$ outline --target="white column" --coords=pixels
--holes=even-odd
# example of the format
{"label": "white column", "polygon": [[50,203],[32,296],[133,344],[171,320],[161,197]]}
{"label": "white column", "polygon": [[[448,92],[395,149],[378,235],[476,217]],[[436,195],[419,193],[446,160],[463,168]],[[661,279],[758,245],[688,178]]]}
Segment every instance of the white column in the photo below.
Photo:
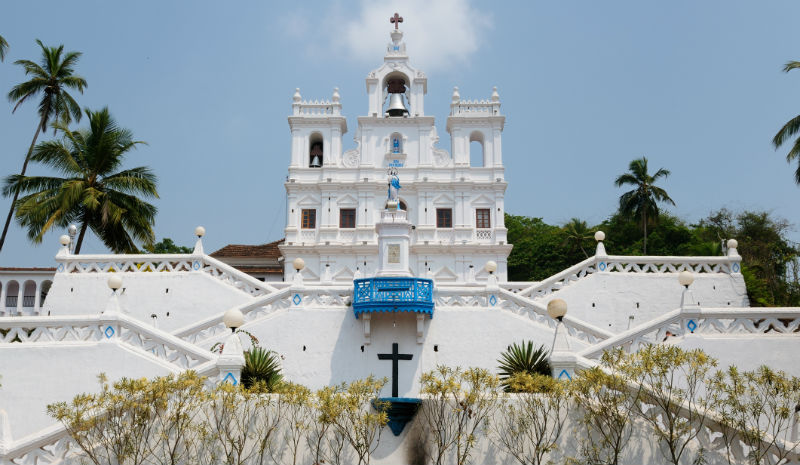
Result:
{"label": "white column", "polygon": [[40,310],[40,299],[41,287],[42,283],[41,281],[37,281],[35,285],[34,311],[35,314],[38,314]]}
{"label": "white column", "polygon": [[6,311],[6,303],[7,291],[8,281],[0,283],[2,286],[2,288],[0,288],[0,312],[5,313]]}
{"label": "white column", "polygon": [[18,289],[18,297],[17,301],[16,312],[18,315],[22,314],[22,308],[24,296],[25,282],[23,282],[19,284]]}

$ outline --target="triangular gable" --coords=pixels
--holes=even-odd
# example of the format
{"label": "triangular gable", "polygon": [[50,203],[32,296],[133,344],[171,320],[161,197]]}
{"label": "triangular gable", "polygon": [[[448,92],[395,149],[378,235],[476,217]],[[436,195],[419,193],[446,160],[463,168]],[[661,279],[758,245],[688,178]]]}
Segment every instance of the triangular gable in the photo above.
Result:
{"label": "triangular gable", "polygon": [[343,281],[352,281],[354,277],[354,272],[350,268],[345,266],[345,267],[338,271],[333,277],[334,280]]}
{"label": "triangular gable", "polygon": [[299,206],[317,206],[321,203],[320,202],[319,198],[316,197],[311,195],[307,195],[303,197],[297,202],[298,207]]}
{"label": "triangular gable", "polygon": [[480,196],[471,201],[471,205],[487,206],[491,206],[495,204],[495,201],[485,195],[480,195]]}
{"label": "triangular gable", "polygon": [[455,200],[451,197],[445,194],[442,194],[434,198],[433,203],[435,205],[453,205]]}
{"label": "triangular gable", "polygon": [[434,274],[434,279],[438,281],[456,281],[458,277],[453,271],[448,268],[449,267],[444,266],[438,270]]}
{"label": "triangular gable", "polygon": [[358,199],[350,194],[347,194],[337,199],[337,205],[344,206],[357,206],[358,204]]}

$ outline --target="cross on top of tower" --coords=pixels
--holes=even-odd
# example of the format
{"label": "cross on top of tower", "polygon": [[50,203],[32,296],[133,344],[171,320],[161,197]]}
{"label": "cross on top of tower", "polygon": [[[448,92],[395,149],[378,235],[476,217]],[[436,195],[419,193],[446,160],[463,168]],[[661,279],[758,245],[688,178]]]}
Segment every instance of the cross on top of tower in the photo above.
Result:
{"label": "cross on top of tower", "polygon": [[395,27],[395,30],[397,30],[399,26],[400,25],[398,24],[403,22],[403,18],[396,12],[393,17],[390,18],[390,23],[393,23]]}

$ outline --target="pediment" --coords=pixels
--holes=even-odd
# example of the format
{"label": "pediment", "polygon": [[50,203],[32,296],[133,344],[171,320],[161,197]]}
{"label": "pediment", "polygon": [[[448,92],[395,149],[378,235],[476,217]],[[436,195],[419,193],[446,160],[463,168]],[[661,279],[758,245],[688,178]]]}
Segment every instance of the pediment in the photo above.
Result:
{"label": "pediment", "polygon": [[350,194],[347,194],[337,199],[337,205],[344,206],[357,206],[358,204],[358,199]]}
{"label": "pediment", "polygon": [[471,201],[471,205],[487,206],[491,206],[495,204],[495,201],[485,195],[480,195],[480,196],[476,198]]}
{"label": "pediment", "polygon": [[458,275],[447,267],[445,266],[437,270],[434,274],[434,279],[438,281],[455,281],[458,279]]}
{"label": "pediment", "polygon": [[317,197],[312,195],[306,195],[299,200],[296,205],[303,207],[304,206],[314,207],[319,206],[321,200]]}
{"label": "pediment", "polygon": [[433,204],[436,205],[454,205],[454,198],[446,194],[440,194],[440,195],[434,198],[433,200]]}

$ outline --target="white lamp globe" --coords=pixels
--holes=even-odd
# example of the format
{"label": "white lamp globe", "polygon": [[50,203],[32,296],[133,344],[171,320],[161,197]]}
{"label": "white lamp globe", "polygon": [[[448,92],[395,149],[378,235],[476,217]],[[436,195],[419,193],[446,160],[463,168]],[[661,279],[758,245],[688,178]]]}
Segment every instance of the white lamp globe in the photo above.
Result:
{"label": "white lamp globe", "polygon": [[204,227],[202,226],[197,226],[194,231],[196,236],[199,238],[203,237],[204,236],[206,231]]}
{"label": "white lamp globe", "polygon": [[119,289],[122,285],[122,277],[117,274],[113,274],[112,276],[108,278],[107,283],[109,287],[110,288],[115,291]]}
{"label": "white lamp globe", "polygon": [[497,263],[491,260],[486,262],[485,267],[484,267],[487,272],[491,274],[497,270]]}
{"label": "white lamp globe", "polygon": [[602,231],[597,231],[596,233],[595,231],[594,237],[597,242],[603,241],[605,238],[605,233]]}
{"label": "white lamp globe", "polygon": [[223,316],[223,321],[226,327],[233,329],[241,327],[244,322],[244,317],[241,311],[237,308],[233,308],[226,311]]}
{"label": "white lamp globe", "polygon": [[61,245],[65,246],[69,245],[70,241],[70,237],[67,235],[61,235],[59,239],[59,241]]}
{"label": "white lamp globe", "polygon": [[299,257],[293,260],[293,266],[296,271],[300,271],[301,270],[305,267],[305,263],[303,259]]}
{"label": "white lamp globe", "polygon": [[77,226],[74,224],[70,224],[68,228],[68,233],[71,235],[75,235],[77,232]]}
{"label": "white lamp globe", "polygon": [[738,248],[738,241],[735,239],[729,239],[727,242],[727,247],[730,249],[734,248],[732,249]]}
{"label": "white lamp globe", "polygon": [[679,273],[678,278],[680,285],[687,287],[693,283],[694,278],[693,273],[685,270]]}
{"label": "white lamp globe", "polygon": [[561,320],[567,312],[567,303],[562,299],[554,299],[547,303],[547,311],[549,316],[554,319]]}

